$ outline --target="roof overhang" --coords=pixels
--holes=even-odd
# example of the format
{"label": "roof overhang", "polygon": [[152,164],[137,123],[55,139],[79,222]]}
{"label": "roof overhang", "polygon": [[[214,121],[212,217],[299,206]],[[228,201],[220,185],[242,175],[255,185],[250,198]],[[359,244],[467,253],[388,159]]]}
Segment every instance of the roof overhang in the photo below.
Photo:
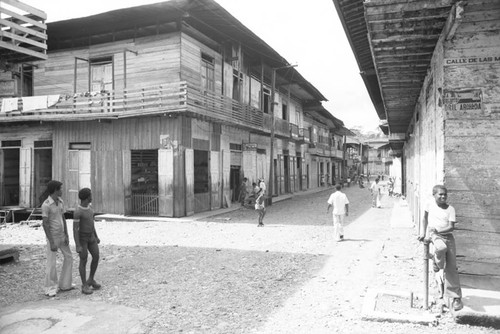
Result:
{"label": "roof overhang", "polygon": [[380,127],[386,133],[397,133],[406,132],[412,118],[413,113],[437,43],[453,5],[458,0],[421,0],[417,1],[397,0],[333,0],[358,64],[363,80],[380,119],[387,120],[387,128]]}

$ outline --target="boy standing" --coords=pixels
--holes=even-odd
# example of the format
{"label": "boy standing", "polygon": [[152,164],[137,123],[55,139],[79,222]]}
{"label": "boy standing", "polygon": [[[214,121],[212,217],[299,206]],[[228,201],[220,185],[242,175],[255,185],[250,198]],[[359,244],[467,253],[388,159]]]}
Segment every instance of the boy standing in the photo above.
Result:
{"label": "boy standing", "polygon": [[343,227],[345,216],[348,216],[349,206],[349,202],[347,196],[341,192],[341,185],[337,184],[335,187],[336,191],[330,195],[328,201],[327,214],[329,213],[329,209],[333,206],[332,212],[333,216],[334,234],[337,241],[341,241],[344,240],[344,234]]}
{"label": "boy standing", "polygon": [[455,210],[451,205],[447,204],[447,188],[442,185],[437,185],[433,187],[432,193],[435,200],[429,203],[425,209],[423,220],[423,228],[418,240],[423,241],[426,235],[430,238],[434,245],[434,269],[437,273],[440,269],[444,269],[444,293],[447,298],[453,298],[452,306],[455,312],[463,308],[463,304],[461,300],[462,295],[456,261],[456,246],[454,237],[452,233],[455,227],[456,217]]}
{"label": "boy standing", "polygon": [[[45,295],[51,297],[55,297],[58,291],[67,291],[73,289],[72,278],[72,268],[73,260],[71,251],[69,247],[69,239],[66,221],[64,215],[64,203],[61,198],[62,194],[62,183],[55,180],[50,180],[47,185],[47,192],[49,195],[42,205],[42,224],[47,240],[47,245],[46,250],[47,260],[45,284]],[[58,281],[56,266],[57,252],[60,249],[64,257],[61,273]]]}
{"label": "boy standing", "polygon": [[[93,292],[92,288],[97,290],[102,286],[95,281],[94,276],[97,269],[99,258],[99,249],[98,245],[100,241],[96,233],[94,221],[94,212],[90,204],[92,200],[91,190],[88,188],[84,188],[80,190],[78,195],[81,203],[75,211],[74,215],[73,228],[76,250],[79,254],[80,259],[79,270],[82,283],[82,294],[92,294]],[[92,258],[88,280],[86,278],[86,267],[88,255],[89,251],[92,257]]]}

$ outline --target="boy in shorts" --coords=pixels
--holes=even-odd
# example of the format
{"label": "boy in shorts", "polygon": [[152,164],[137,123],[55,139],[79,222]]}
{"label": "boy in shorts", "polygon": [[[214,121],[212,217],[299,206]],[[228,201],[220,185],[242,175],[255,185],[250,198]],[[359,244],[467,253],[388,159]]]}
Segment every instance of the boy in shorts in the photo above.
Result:
{"label": "boy in shorts", "polygon": [[[82,283],[82,294],[92,294],[93,292],[92,288],[96,290],[101,288],[101,285],[95,281],[94,276],[97,269],[99,258],[99,249],[98,245],[100,241],[96,233],[94,222],[94,212],[91,206],[92,196],[90,188],[84,188],[80,190],[78,195],[81,203],[75,211],[74,213],[73,228],[76,250],[80,257],[79,270]],[[92,257],[92,258],[88,280],[86,278],[86,266],[89,251]]]}

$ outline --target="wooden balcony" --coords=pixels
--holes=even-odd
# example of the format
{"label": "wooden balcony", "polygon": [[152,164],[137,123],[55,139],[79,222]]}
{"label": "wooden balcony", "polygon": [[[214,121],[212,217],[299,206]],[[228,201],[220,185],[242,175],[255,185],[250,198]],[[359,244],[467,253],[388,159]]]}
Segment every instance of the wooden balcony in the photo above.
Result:
{"label": "wooden balcony", "polygon": [[[0,108],[4,104],[9,103],[10,108],[6,108],[7,105],[0,109],[0,123],[31,121],[77,121],[99,119],[113,119],[161,114],[188,114],[193,117],[202,118],[264,132],[270,132],[271,119],[269,115],[264,114],[259,110],[247,105],[243,105],[232,99],[219,94],[205,92],[194,86],[188,86],[186,82],[177,82],[155,86],[145,87],[138,89],[129,89],[109,91],[80,93],[72,95],[56,95],[18,98],[0,99]],[[275,118],[275,130],[278,135],[290,137],[289,123]],[[33,106],[33,101],[37,102],[38,106]]]}
{"label": "wooden balcony", "polygon": [[[274,118],[274,124],[275,136],[283,138],[290,138],[289,122],[285,120],[275,117]],[[272,119],[271,115],[267,114],[263,114],[263,119],[264,123],[263,125],[265,132],[270,132],[272,125]]]}
{"label": "wooden balcony", "polygon": [[47,38],[45,21],[48,16],[42,11],[16,0],[0,0],[0,60],[3,62],[21,62],[35,60],[47,60]]}

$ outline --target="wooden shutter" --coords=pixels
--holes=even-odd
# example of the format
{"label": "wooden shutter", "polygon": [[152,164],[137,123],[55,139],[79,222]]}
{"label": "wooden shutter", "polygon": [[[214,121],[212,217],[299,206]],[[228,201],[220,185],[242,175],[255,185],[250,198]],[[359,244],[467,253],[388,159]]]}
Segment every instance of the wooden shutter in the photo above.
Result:
{"label": "wooden shutter", "polygon": [[68,193],[68,197],[66,201],[67,208],[75,209],[77,207],[78,203],[79,179],[79,150],[68,150],[68,177],[67,184],[63,185],[67,188]]}
{"label": "wooden shutter", "polygon": [[220,153],[215,151],[210,151],[210,165],[211,187],[211,209],[213,210],[217,209],[221,207],[220,202],[220,188],[221,190],[220,183]]}
{"label": "wooden shutter", "polygon": [[78,189],[87,188],[91,188],[91,150],[79,150],[78,157],[79,163],[78,161],[79,176],[78,185]]}
{"label": "wooden shutter", "polygon": [[222,153],[222,165],[223,173],[222,177],[223,197],[223,203],[225,203],[227,207],[230,207],[231,203],[230,188],[230,166],[231,154],[229,150],[223,150]]}
{"label": "wooden shutter", "polygon": [[185,195],[186,217],[194,214],[195,197],[194,196],[194,149],[185,149],[185,181],[186,179],[185,189],[186,193]]}
{"label": "wooden shutter", "polygon": [[32,156],[32,152],[31,148],[20,148],[20,187],[19,206],[27,208],[31,206],[31,170]]}
{"label": "wooden shutter", "polygon": [[131,177],[131,150],[123,150],[122,153],[122,157],[123,179],[124,203],[124,213],[129,216],[132,212],[132,200]]}
{"label": "wooden shutter", "polygon": [[174,197],[173,185],[174,179],[174,166],[173,149],[160,149],[158,152],[158,184],[159,206],[159,216],[174,217],[174,209],[173,211],[174,203],[173,201]]}

